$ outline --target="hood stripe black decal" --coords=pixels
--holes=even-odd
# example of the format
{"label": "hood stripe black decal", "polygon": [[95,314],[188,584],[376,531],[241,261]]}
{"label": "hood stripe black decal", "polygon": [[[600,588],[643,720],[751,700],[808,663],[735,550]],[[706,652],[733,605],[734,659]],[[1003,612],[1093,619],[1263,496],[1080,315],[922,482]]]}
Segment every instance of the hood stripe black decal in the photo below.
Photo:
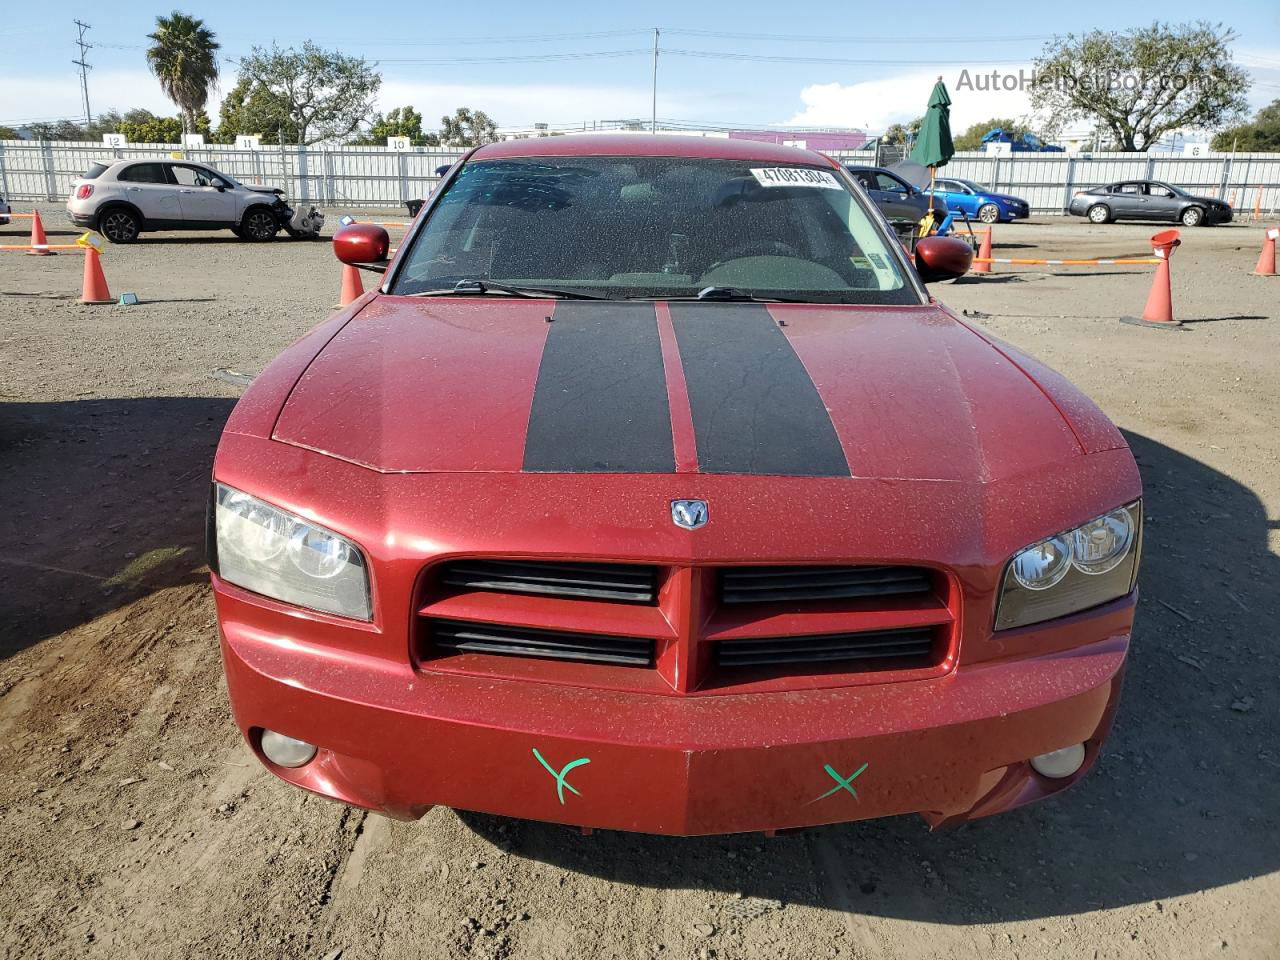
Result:
{"label": "hood stripe black decal", "polygon": [[701,472],[712,474],[740,474],[823,477],[851,475],[844,451],[819,392],[793,348],[764,304],[718,304],[670,303],[670,307],[689,393]]}
{"label": "hood stripe black decal", "polygon": [[654,304],[650,302],[612,303],[561,301],[557,303],[538,371],[525,445],[523,467],[526,472],[559,473],[672,473],[676,469],[666,382]]}

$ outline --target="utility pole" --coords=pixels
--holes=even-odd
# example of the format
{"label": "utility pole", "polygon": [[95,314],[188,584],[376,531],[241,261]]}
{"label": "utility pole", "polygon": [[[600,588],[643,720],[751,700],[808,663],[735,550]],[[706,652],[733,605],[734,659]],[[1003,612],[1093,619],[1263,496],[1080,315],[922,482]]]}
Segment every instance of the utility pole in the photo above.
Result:
{"label": "utility pole", "polygon": [[93,46],[84,40],[85,31],[91,26],[76,19],[74,22],[78,28],[79,34],[76,42],[80,49],[80,59],[71,61],[80,68],[83,105],[86,127],[92,123],[87,80],[87,72],[91,69],[91,65],[85,61],[87,52]]}
{"label": "utility pole", "polygon": [[654,32],[653,69],[652,102],[651,129],[651,134],[656,134],[656,103],[659,48],[659,29],[655,27]]}

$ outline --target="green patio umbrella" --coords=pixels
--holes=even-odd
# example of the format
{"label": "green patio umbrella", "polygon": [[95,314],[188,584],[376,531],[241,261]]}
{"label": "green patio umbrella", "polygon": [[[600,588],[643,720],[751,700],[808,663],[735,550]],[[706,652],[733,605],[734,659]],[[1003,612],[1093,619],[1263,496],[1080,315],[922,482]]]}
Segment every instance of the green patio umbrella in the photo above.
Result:
{"label": "green patio umbrella", "polygon": [[926,114],[910,156],[913,161],[929,168],[936,168],[945,165],[955,153],[950,129],[949,112],[952,101],[940,76],[931,91]]}
{"label": "green patio umbrella", "polygon": [[931,208],[936,168],[945,165],[955,153],[950,127],[949,115],[951,100],[940,75],[932,90],[925,115],[917,138],[909,159],[930,169],[929,195]]}

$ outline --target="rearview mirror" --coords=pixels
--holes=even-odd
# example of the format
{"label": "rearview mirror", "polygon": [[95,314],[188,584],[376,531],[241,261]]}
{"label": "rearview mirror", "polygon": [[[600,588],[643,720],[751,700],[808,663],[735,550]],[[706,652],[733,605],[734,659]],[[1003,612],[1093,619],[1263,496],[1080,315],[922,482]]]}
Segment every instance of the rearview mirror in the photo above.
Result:
{"label": "rearview mirror", "polygon": [[335,232],[333,239],[334,254],[341,262],[352,265],[381,263],[387,260],[389,248],[389,235],[385,229],[371,224],[352,223]]}
{"label": "rearview mirror", "polygon": [[932,236],[919,239],[915,247],[915,265],[923,282],[928,283],[955,279],[966,274],[972,265],[973,251],[970,245],[960,238],[944,236]]}

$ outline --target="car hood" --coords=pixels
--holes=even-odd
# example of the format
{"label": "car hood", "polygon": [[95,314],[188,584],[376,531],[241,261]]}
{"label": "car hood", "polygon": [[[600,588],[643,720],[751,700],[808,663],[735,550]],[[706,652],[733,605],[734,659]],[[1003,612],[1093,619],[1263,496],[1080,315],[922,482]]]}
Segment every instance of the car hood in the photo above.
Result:
{"label": "car hood", "polygon": [[278,187],[270,185],[262,185],[240,184],[248,191],[269,194],[274,194],[283,195],[284,191]]}
{"label": "car hood", "polygon": [[[272,438],[385,472],[692,473],[986,482],[1084,453],[1063,409],[1076,413],[1029,375],[1030,362],[993,343],[937,305],[904,307],[569,301],[375,296],[336,332],[296,382],[276,420]],[[1076,393],[1084,418],[1101,415]]]}
{"label": "car hood", "polygon": [[1026,202],[1021,198],[1009,195],[990,193],[981,195],[983,199],[1015,204],[1020,204]]}

